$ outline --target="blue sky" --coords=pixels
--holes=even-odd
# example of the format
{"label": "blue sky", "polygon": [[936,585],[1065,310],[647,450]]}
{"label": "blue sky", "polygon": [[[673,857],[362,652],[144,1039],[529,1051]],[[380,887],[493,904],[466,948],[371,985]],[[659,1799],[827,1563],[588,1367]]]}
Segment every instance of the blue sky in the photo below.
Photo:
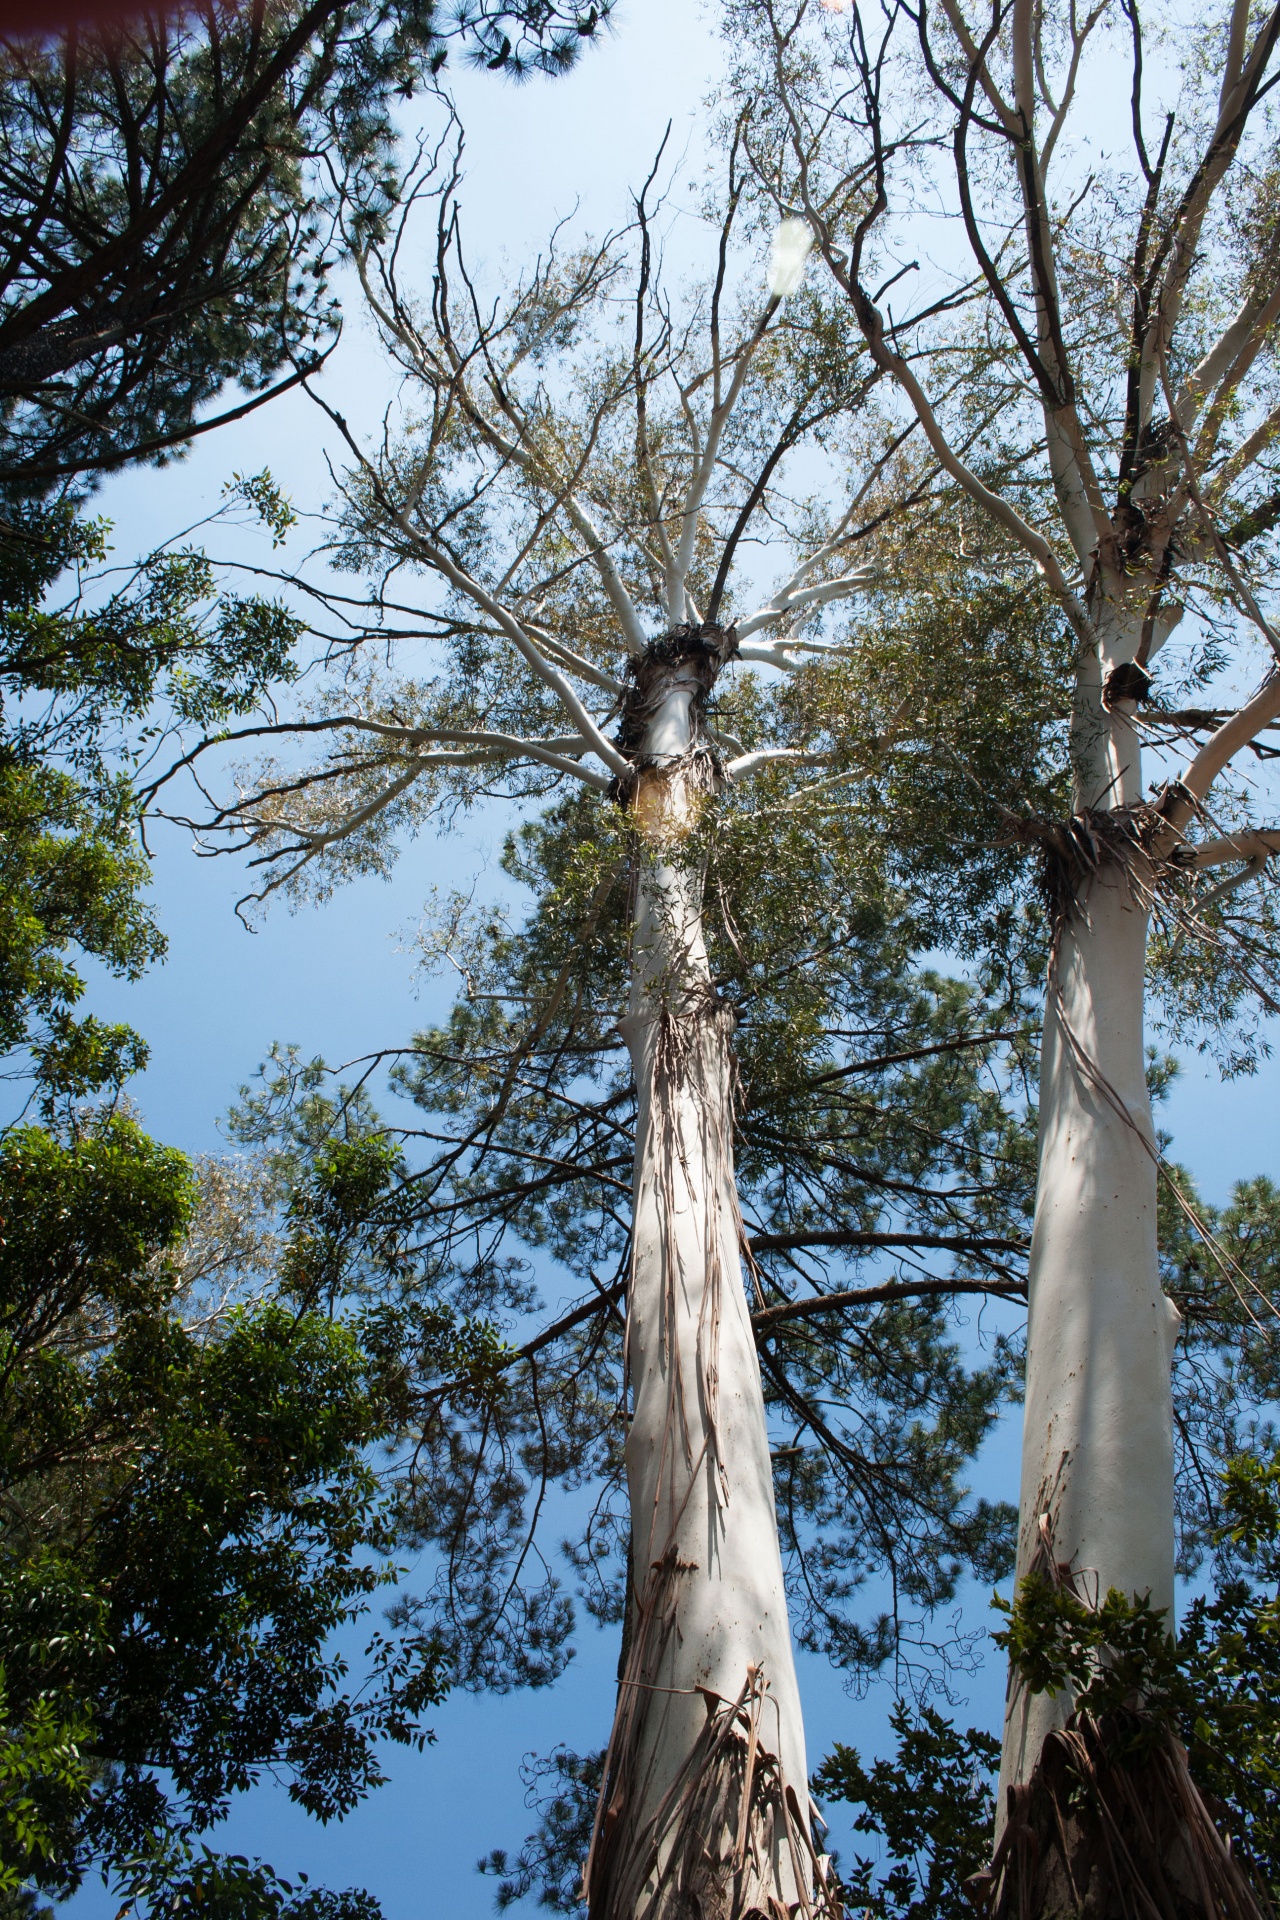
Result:
{"label": "blue sky", "polygon": [[[171,946],[167,961],[136,986],[94,980],[94,1010],[134,1023],[153,1045],[152,1063],[134,1091],[155,1135],[195,1152],[219,1148],[218,1120],[275,1039],[339,1061],[400,1040],[442,1006],[444,987],[428,984],[420,996],[404,938],[431,887],[458,884],[498,847],[502,821],[484,818],[455,841],[423,839],[406,848],[390,880],[358,880],[317,910],[271,912],[257,933],[247,932],[232,912],[245,880],[233,860],[197,860],[177,828],[156,837],[155,893]],[[422,1756],[389,1755],[392,1782],[340,1827],[320,1831],[268,1785],[248,1798],[216,1840],[332,1885],[365,1885],[382,1898],[388,1920],[447,1914],[460,1920],[492,1912],[492,1886],[474,1873],[475,1859],[494,1845],[517,1846],[528,1826],[517,1768],[526,1751],[602,1745],[612,1709],[614,1638],[588,1629],[567,1678],[546,1693],[449,1700],[433,1717],[439,1741]],[[553,222],[577,209],[596,231],[626,215],[626,191],[644,178],[667,121],[696,172],[702,102],[719,63],[711,12],[679,0],[621,0],[616,29],[567,80],[515,89],[489,76],[459,75],[458,90],[469,142],[465,208],[473,248],[495,265],[529,257]],[[117,555],[126,559],[216,509],[226,479],[267,466],[301,509],[317,510],[326,493],[321,420],[297,392],[243,423],[198,442],[188,458],[165,469],[120,477],[102,490],[99,509],[115,521]],[[1233,1177],[1276,1171],[1276,1068],[1223,1088],[1213,1069],[1189,1063],[1162,1116],[1210,1199],[1222,1200]],[[838,1738],[872,1750],[884,1739],[885,1693],[854,1702],[825,1663],[806,1657],[800,1664],[813,1762]],[[354,313],[325,383],[351,416],[377,398],[382,377],[372,343]],[[981,1460],[982,1491],[1009,1498],[1016,1485],[1016,1433],[1003,1430]],[[1003,1680],[994,1663],[973,1684],[969,1714],[978,1724],[996,1724]],[[72,1904],[77,1920],[105,1920],[115,1907],[102,1890],[89,1887]],[[247,557],[254,549],[228,534],[226,548]]]}

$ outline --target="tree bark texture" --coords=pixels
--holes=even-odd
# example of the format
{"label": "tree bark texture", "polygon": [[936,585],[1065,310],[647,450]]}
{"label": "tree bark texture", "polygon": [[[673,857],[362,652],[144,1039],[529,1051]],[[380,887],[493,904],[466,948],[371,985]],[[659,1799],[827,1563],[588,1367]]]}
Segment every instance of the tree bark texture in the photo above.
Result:
{"label": "tree bark texture", "polygon": [[[1173,1426],[1170,1370],[1179,1317],[1159,1283],[1156,1236],[1157,1169],[1143,1045],[1143,992],[1147,922],[1142,872],[1120,858],[1104,860],[1059,924],[1050,971],[1042,1048],[1038,1190],[1029,1268],[1029,1323],[1017,1574],[1021,1581],[1048,1558],[1068,1571],[1083,1599],[1095,1606],[1112,1587],[1172,1610],[1174,1568]],[[1007,1703],[1001,1791],[1029,1780],[1049,1731],[1064,1726],[1073,1706],[1068,1695],[1028,1694],[1014,1675]]]}
{"label": "tree bark texture", "polygon": [[[1144,1024],[1146,945],[1161,815],[1143,802],[1139,742],[1131,716],[1147,676],[1141,622],[1104,601],[1097,610],[1098,651],[1081,664],[1073,732],[1077,812],[1058,845],[1046,851],[1053,927],[1041,1059],[1038,1184],[1029,1269],[1029,1311],[1017,1579],[1039,1573],[1096,1608],[1111,1589],[1166,1610],[1172,1632],[1174,1591],[1174,1464],[1171,1368],[1180,1317],[1160,1284],[1157,1256],[1157,1154],[1145,1069]],[[1172,1729],[1149,1727],[1145,1738],[1077,1712],[1070,1692],[1031,1694],[1013,1669],[1008,1684],[994,1863],[970,1890],[1002,1920],[1182,1920],[1191,1915],[1257,1920],[1265,1908],[1205,1808]]]}
{"label": "tree bark texture", "polygon": [[995,1889],[994,1920],[1180,1920],[1274,1920],[1274,1911],[1220,1834],[1189,1773],[1185,1751],[1173,1734],[1140,1728],[1134,1715],[1118,1716],[1114,1723],[1081,1715],[1047,1737],[1032,1782],[1012,1789],[1004,1832],[991,1868],[966,1884],[976,1907],[988,1906]]}
{"label": "tree bark texture", "polygon": [[632,990],[622,1027],[633,1058],[638,1097],[632,1257],[627,1316],[627,1368],[632,1411],[626,1449],[633,1547],[628,1641],[586,1880],[591,1920],[738,1920],[755,1912],[777,1920],[824,1906],[824,1868],[811,1843],[803,1730],[787,1612],[762,1385],[743,1281],[733,1163],[731,1017],[714,992],[701,925],[701,871],[691,842],[699,813],[719,775],[702,720],[707,693],[733,645],[732,632],[687,627],[653,645],[638,664],[621,736],[637,770],[631,795],[637,837]]}

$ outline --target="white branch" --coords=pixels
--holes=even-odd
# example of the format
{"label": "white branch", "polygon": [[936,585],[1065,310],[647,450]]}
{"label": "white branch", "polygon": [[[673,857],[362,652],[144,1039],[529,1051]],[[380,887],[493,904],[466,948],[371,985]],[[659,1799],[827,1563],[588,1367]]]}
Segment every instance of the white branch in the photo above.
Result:
{"label": "white branch", "polygon": [[1090,12],[1082,26],[1072,33],[1072,53],[1061,100],[1053,115],[1050,130],[1044,141],[1041,154],[1041,174],[1046,177],[1054,148],[1063,129],[1075,94],[1080,65],[1086,40],[1107,9],[1107,0],[1101,0]]}
{"label": "white branch", "polygon": [[[1265,293],[1251,292],[1223,332],[1186,379],[1177,397],[1178,413],[1184,421],[1193,422],[1207,396],[1234,370],[1231,388],[1236,385],[1255,356],[1265,334],[1280,309],[1280,285]],[[1248,361],[1237,368],[1237,363],[1249,347]],[[1225,393],[1218,396],[1219,403],[1227,397]]]}
{"label": "white branch", "polygon": [[822,605],[851,596],[875,583],[878,569],[869,565],[849,575],[808,588],[799,588],[796,583],[810,570],[813,562],[806,562],[770,602],[736,626],[741,640],[774,621],[782,619],[802,607]]}
{"label": "white branch", "polygon": [[729,762],[724,769],[726,776],[734,780],[740,780],[768,765],[780,763],[786,763],[797,767],[820,766],[829,764],[832,756],[829,752],[806,752],[801,749],[762,749],[748,752]]}
{"label": "white branch", "polygon": [[589,662],[540,625],[526,621],[526,628],[535,635],[540,645],[558,664],[566,667],[577,676],[616,696],[621,696],[625,691],[624,683],[615,676]]}
{"label": "white branch", "polygon": [[1266,829],[1248,829],[1188,846],[1180,852],[1177,864],[1197,871],[1216,867],[1238,860],[1247,861],[1258,873],[1269,858],[1280,854],[1280,828]]}
{"label": "white branch", "polygon": [[[587,546],[588,556],[596,566],[608,597],[620,622],[628,651],[638,653],[644,650],[646,638],[638,612],[608,550],[605,539],[572,489],[559,490],[556,486],[557,496],[568,518]],[[539,476],[540,464],[531,452],[518,441],[501,432],[483,412],[469,393],[465,396],[469,415],[473,423],[494,449],[527,472]]]}
{"label": "white branch", "polygon": [[844,651],[839,645],[798,640],[781,639],[771,643],[748,642],[739,646],[735,657],[749,663],[773,666],[788,671],[797,671],[805,662],[791,657],[797,653],[820,657],[833,657]]}
{"label": "white branch", "polygon": [[1143,342],[1140,367],[1140,417],[1143,424],[1149,421],[1161,367],[1168,352],[1197,253],[1204,221],[1212,198],[1233,160],[1238,142],[1227,138],[1231,123],[1241,111],[1245,96],[1258,79],[1269,58],[1275,17],[1261,24],[1248,58],[1244,57],[1250,0],[1235,0],[1227,60],[1223,75],[1218,120],[1206,149],[1203,172],[1171,251]]}
{"label": "white branch", "polygon": [[1280,672],[1269,676],[1253,699],[1221,725],[1210,737],[1187,765],[1180,776],[1180,785],[1198,801],[1205,799],[1215,779],[1235,755],[1280,714]]}
{"label": "white branch", "polygon": [[1252,464],[1280,433],[1280,404],[1278,404],[1228,458],[1206,490],[1206,499],[1211,502],[1217,502],[1238,477]]}
{"label": "white branch", "polygon": [[499,603],[443,549],[424,537],[402,510],[394,516],[409,540],[430,559],[432,565],[460,592],[482,608],[514,644],[535,674],[555,693],[580,732],[587,747],[617,775],[627,776],[629,765],[605,737],[562,672],[540,652],[517,619]]}
{"label": "white branch", "polygon": [[[979,78],[984,91],[1009,135],[1016,140],[1022,138],[1022,127],[1017,115],[998,90],[990,73],[986,60],[981,63]],[[979,49],[972,37],[957,0],[942,0],[942,8],[971,68],[979,62]]]}
{"label": "white branch", "polygon": [[[723,432],[737,404],[752,360],[781,301],[777,295],[769,299],[752,334],[735,357],[733,377],[723,400],[711,412],[705,445],[695,464],[680,512],[681,534],[675,556],[676,572],[670,591],[683,597],[686,593],[685,580],[692,567],[699,513],[713,472]],[[674,623],[677,610],[673,607],[669,610]]]}

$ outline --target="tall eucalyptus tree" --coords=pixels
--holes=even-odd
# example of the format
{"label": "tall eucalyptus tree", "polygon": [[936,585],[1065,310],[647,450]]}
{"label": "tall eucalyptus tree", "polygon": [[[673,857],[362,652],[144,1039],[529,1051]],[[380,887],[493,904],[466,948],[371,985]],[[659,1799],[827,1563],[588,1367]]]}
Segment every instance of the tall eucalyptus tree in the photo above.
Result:
{"label": "tall eucalyptus tree", "polygon": [[[784,5],[764,0],[733,12],[752,49],[740,83],[754,91],[771,71],[770,135],[757,146],[758,175],[779,210],[805,221],[872,357],[954,485],[957,517],[1002,552],[1066,624],[1076,656],[1068,719],[1057,748],[1073,784],[1068,818],[1035,818],[1012,764],[1001,787],[1011,836],[1043,849],[1052,934],[1040,1078],[1038,1185],[1033,1246],[1018,1570],[1097,1606],[1110,1589],[1171,1608],[1174,1571],[1174,1426],[1169,1374],[1180,1318],[1160,1286],[1156,1234],[1158,1151],[1144,1076],[1144,1008],[1151,915],[1161,931],[1153,953],[1167,1004],[1216,1019],[1252,987],[1274,1008],[1272,857],[1280,850],[1264,734],[1280,715],[1280,638],[1266,610],[1274,572],[1280,235],[1275,206],[1277,9],[1237,1],[1207,11],[1161,9],[1157,35],[1137,0],[1070,8],[1019,0],[985,9]],[[1002,1899],[1053,1912],[1090,1873],[1089,1822],[1061,1784],[1060,1758],[1089,1733],[1072,1724],[1070,1689],[1032,1693],[1014,1670],[1004,1736]],[[932,288],[913,311],[888,285],[919,269],[921,166],[962,229],[966,253],[954,272],[973,300],[973,326],[937,325]],[[1148,1848],[1126,1828],[1141,1879],[1168,1874],[1190,1785],[1171,1750]],[[1214,683],[1213,706],[1178,710],[1178,692]],[[1230,1881],[1233,1870],[1207,1839],[1201,1867]],[[1244,886],[1259,890],[1250,921],[1235,919]],[[1044,1844],[1035,1869],[1023,1840],[1028,1822]],[[1154,673],[1175,699],[1152,703]],[[1158,750],[1153,785],[1142,747]]]}
{"label": "tall eucalyptus tree", "polygon": [[[946,1600],[966,1566],[990,1576],[1005,1562],[1007,1515],[966,1501],[959,1477],[1006,1387],[1004,1350],[971,1372],[945,1328],[950,1296],[1018,1297],[1025,1152],[987,1066],[1019,1030],[1018,993],[945,982],[914,964],[954,906],[913,923],[879,875],[883,791],[939,730],[983,753],[1006,673],[976,705],[927,630],[899,646],[897,687],[828,624],[935,515],[933,457],[876,417],[869,391],[879,377],[838,304],[796,290],[804,265],[791,230],[774,236],[768,291],[743,210],[745,117],[733,128],[707,234],[710,278],[677,294],[662,271],[649,182],[626,232],[571,250],[558,234],[529,273],[495,299],[474,279],[462,249],[455,148],[428,154],[405,188],[402,225],[385,243],[350,235],[369,309],[401,379],[392,411],[364,427],[329,409],[347,464],[327,558],[372,583],[349,594],[318,570],[294,581],[329,641],[333,674],[309,706],[230,737],[290,743],[281,762],[242,769],[234,798],[197,825],[248,850],[272,892],[315,893],[390,861],[398,835],[490,796],[526,816],[506,863],[540,895],[526,929],[458,902],[431,938],[465,983],[452,1023],[403,1051],[399,1082],[422,1106],[427,1158],[403,1189],[430,1276],[464,1302],[529,1307],[518,1244],[547,1246],[592,1291],[505,1357],[501,1393],[446,1379],[421,1384],[405,1523],[445,1552],[437,1621],[464,1676],[499,1684],[554,1677],[567,1605],[552,1576],[523,1601],[546,1484],[605,1488],[574,1555],[601,1614],[617,1612],[608,1574],[618,1536],[630,1540],[619,1695],[586,1881],[594,1915],[825,1910],[830,1896],[810,1821],[775,1489],[807,1641],[872,1668],[895,1650],[892,1626],[857,1628],[847,1606],[869,1568],[892,1573],[902,1605]],[[288,1059],[240,1124],[259,1140],[306,1108],[315,1075]],[[1024,651],[1025,603],[991,581],[993,619],[972,624],[978,652]],[[812,1260],[900,1257],[900,1273],[830,1290]],[[436,240],[430,290],[415,296],[402,277],[424,227]],[[733,1014],[745,1052],[736,1182]],[[630,1524],[608,1502],[624,1454]],[[765,1394],[788,1442],[771,1453]]]}

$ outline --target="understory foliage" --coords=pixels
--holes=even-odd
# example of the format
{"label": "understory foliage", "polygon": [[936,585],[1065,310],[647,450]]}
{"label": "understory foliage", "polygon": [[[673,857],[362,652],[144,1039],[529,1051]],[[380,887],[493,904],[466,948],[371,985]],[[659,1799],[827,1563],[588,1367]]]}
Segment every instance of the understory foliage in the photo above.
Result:
{"label": "understory foliage", "polygon": [[287,1230],[279,1236],[250,1176],[213,1164],[198,1178],[181,1154],[155,1146],[125,1113],[102,1111],[59,1135],[37,1126],[10,1131],[0,1151],[2,1399],[0,1602],[7,1766],[0,1791],[10,1881],[64,1896],[93,1868],[145,1912],[366,1913],[316,1893],[292,1894],[265,1867],[212,1856],[196,1837],[225,1814],[230,1797],[269,1770],[320,1820],[342,1815],[381,1779],[377,1742],[423,1743],[420,1716],[445,1685],[438,1649],[424,1636],[372,1634],[358,1689],[347,1685],[350,1631],[394,1577],[392,1518],[368,1451],[394,1424],[399,1365],[383,1327],[365,1342],[359,1322],[335,1310],[335,1295],[364,1242],[348,1213],[354,1196],[364,1208],[388,1175],[387,1153],[368,1143],[332,1147],[282,1205]]}
{"label": "understory foliage", "polygon": [[823,1803],[845,1803],[860,1809],[853,1822],[855,1834],[880,1837],[879,1859],[855,1854],[853,1864],[841,1863],[847,1904],[871,1920],[957,1920],[971,1909],[963,1897],[964,1882],[984,1867],[990,1855],[994,1812],[994,1779],[999,1763],[999,1741],[979,1729],[957,1730],[936,1709],[926,1706],[916,1716],[900,1701],[889,1716],[897,1747],[893,1759],[878,1759],[867,1769],[854,1748],[838,1743],[813,1779],[813,1789]]}
{"label": "understory foliage", "polygon": [[1171,1731],[1184,1743],[1192,1773],[1238,1853],[1256,1872],[1274,1898],[1280,1891],[1280,1580],[1280,1453],[1242,1456],[1229,1464],[1218,1488],[1219,1522],[1214,1534],[1215,1587],[1192,1601],[1175,1640],[1161,1611],[1112,1590],[1091,1606],[1071,1587],[1037,1575],[1022,1583],[997,1638],[1034,1692],[1072,1688],[1075,1717],[1106,1722],[1113,1765],[1140,1767],[1145,1756]]}

